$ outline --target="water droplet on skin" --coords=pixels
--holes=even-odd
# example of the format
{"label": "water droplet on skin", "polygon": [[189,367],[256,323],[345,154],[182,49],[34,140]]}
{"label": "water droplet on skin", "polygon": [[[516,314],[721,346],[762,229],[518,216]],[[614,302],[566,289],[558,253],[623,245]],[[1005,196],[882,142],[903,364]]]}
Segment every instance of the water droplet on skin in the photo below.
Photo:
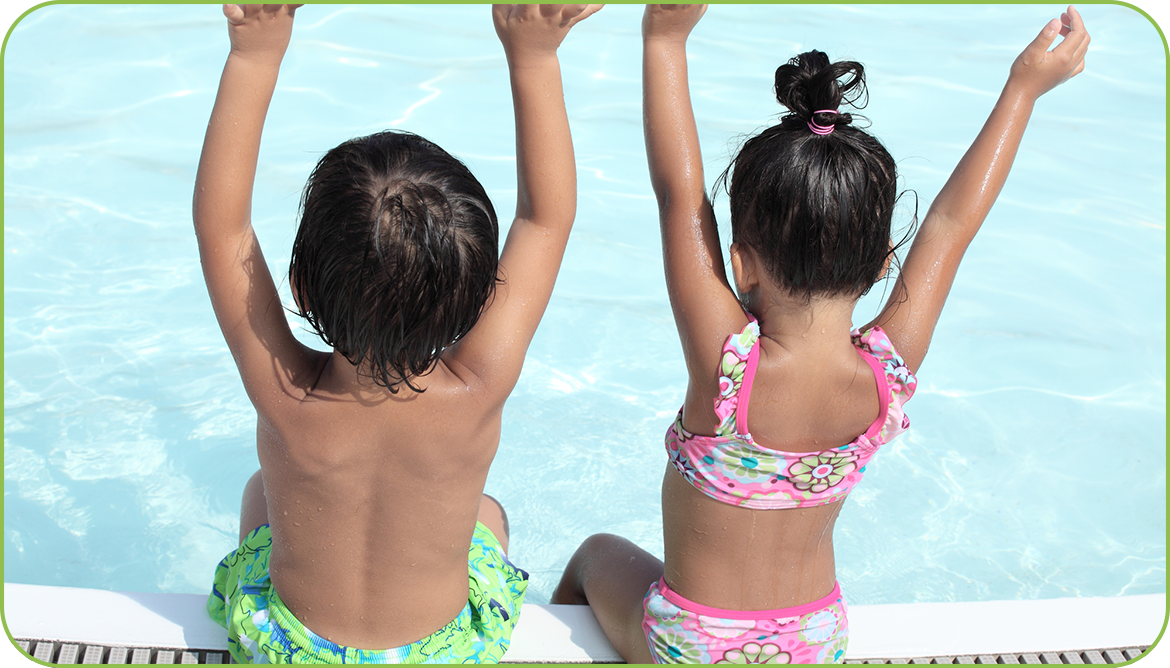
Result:
{"label": "water droplet on skin", "polygon": [[298,522],[294,522],[294,526],[300,526],[302,525]]}

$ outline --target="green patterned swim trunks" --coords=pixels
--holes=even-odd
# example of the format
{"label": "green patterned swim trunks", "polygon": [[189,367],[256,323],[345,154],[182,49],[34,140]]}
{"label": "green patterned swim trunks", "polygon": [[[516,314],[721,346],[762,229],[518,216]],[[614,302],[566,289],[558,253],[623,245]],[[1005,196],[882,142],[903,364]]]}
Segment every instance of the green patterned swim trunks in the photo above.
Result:
{"label": "green patterned swim trunks", "polygon": [[284,605],[270,582],[268,567],[272,541],[269,525],[263,525],[249,534],[239,548],[226,556],[217,567],[212,591],[207,606],[210,616],[228,630],[228,650],[237,663],[443,663],[498,662],[508,647],[528,583],[528,574],[508,562],[499,542],[487,527],[477,522],[469,550],[469,602],[456,619],[426,638],[401,647],[382,650],[367,650],[337,645],[305,628]]}

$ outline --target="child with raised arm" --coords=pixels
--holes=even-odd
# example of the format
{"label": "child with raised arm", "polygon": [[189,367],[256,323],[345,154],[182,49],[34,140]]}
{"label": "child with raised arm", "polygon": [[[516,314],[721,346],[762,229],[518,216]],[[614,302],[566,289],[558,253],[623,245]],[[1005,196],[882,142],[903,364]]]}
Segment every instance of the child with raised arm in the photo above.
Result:
{"label": "child with raised arm", "polygon": [[492,7],[493,21],[507,58],[516,117],[518,189],[516,217],[499,257],[497,217],[483,188],[462,163],[425,138],[390,131],[347,141],[322,157],[306,186],[288,277],[297,308],[332,351],[316,352],[294,339],[250,221],[250,205],[263,124],[291,32],[296,5],[224,5],[231,45],[200,158],[193,207],[201,261],[216,316],[258,415],[257,446],[261,468],[244,489],[239,546],[217,568],[208,612],[228,630],[230,652],[237,662],[440,662],[499,661],[508,645],[527,585],[527,575],[507,560],[508,525],[501,505],[481,492],[500,438],[502,410],[551,294],[575,213],[575,166],[556,51],[571,26],[596,11],[595,5]]}
{"label": "child with raised arm", "polygon": [[[884,275],[892,257],[891,222],[897,194],[894,158],[840,106],[865,98],[863,67],[857,62],[834,62],[818,50],[800,54],[776,70],[775,93],[788,112],[778,124],[747,140],[729,168],[734,290],[726,275],[713,212],[705,191],[700,151],[687,82],[685,40],[705,10],[704,6],[647,6],[644,18],[644,125],[652,184],[659,204],[666,280],[689,374],[685,404],[665,435],[669,460],[662,485],[665,564],[623,538],[601,534],[588,539],[569,562],[553,602],[589,604],[612,643],[629,662],[750,663],[829,663],[842,661],[848,638],[846,603],[835,577],[832,532],[841,505],[878,449],[909,427],[903,410],[962,256],[1002,188],[1037,97],[1081,71],[1089,37],[1075,8],[1050,22],[1016,60],[992,114],[925,216],[885,307],[873,322],[853,331],[852,314],[859,298]],[[1058,34],[1065,39],[1049,51]]]}

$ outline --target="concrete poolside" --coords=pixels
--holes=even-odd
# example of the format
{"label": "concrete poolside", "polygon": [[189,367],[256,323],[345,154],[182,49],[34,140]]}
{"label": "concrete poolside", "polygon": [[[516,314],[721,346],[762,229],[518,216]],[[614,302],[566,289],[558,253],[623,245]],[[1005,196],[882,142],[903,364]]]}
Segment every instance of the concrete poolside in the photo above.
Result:
{"label": "concrete poolside", "polygon": [[[1136,658],[1159,637],[1166,619],[1165,594],[1118,597],[955,603],[928,603],[851,606],[848,663],[1122,663]],[[206,616],[204,595],[132,593],[4,583],[4,617],[9,634],[33,657],[48,663],[227,663],[225,631]],[[504,663],[621,663],[587,607],[526,604]]]}

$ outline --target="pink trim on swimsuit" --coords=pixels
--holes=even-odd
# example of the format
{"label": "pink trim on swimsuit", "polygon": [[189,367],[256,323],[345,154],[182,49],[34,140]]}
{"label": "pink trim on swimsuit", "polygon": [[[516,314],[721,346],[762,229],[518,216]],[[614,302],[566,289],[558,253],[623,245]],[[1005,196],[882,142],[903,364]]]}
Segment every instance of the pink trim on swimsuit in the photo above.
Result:
{"label": "pink trim on swimsuit", "polygon": [[672,590],[663,579],[652,585],[644,598],[643,630],[655,663],[833,663],[842,661],[848,642],[847,604],[837,584],[828,596],[809,603],[784,609],[760,611],[734,611],[705,606],[686,599]]}
{"label": "pink trim on swimsuit", "polygon": [[714,401],[715,412],[720,421],[714,436],[690,434],[682,425],[682,410],[666,433],[666,446],[673,464],[682,476],[704,494],[728,504],[757,509],[782,509],[823,505],[842,500],[861,479],[866,466],[878,448],[906,430],[910,424],[901,406],[914,394],[917,381],[880,327],[852,332],[853,345],[874,373],[882,408],[878,419],[851,443],[837,448],[811,452],[784,452],[756,444],[748,430],[747,417],[750,395],[759,357],[759,326],[753,317],[741,332],[730,336],[724,346],[720,367],[720,394]]}

